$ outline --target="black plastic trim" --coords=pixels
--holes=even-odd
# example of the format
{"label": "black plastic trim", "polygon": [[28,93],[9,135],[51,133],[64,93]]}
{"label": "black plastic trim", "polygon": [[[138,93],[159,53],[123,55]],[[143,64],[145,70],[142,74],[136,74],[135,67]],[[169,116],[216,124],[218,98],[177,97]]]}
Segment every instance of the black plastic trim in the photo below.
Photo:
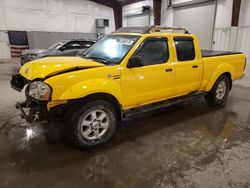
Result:
{"label": "black plastic trim", "polygon": [[223,51],[206,50],[201,50],[202,56],[203,58],[208,57],[223,56],[227,55],[231,55],[242,54],[241,52],[237,52]]}
{"label": "black plastic trim", "polygon": [[176,36],[175,38],[174,36],[174,41],[193,41],[194,40],[193,37],[181,36]]}
{"label": "black plastic trim", "polygon": [[10,80],[11,87],[17,91],[21,92],[24,87],[27,83],[27,80],[20,74],[14,74],[16,75],[12,75],[11,82]]}

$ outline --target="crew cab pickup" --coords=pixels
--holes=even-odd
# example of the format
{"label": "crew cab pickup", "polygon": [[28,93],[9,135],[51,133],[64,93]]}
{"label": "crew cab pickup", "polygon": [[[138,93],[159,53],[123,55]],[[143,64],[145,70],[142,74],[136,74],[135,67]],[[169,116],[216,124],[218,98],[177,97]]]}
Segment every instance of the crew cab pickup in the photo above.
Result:
{"label": "crew cab pickup", "polygon": [[[47,119],[49,123],[58,120],[64,122],[68,136],[74,143],[83,148],[90,148],[101,144],[109,140],[115,132],[120,121],[124,118],[136,114],[193,98],[203,96],[210,105],[222,105],[226,102],[233,81],[243,77],[246,64],[246,56],[241,53],[229,52],[201,51],[197,36],[189,33],[184,29],[185,33],[176,33],[180,28],[173,28],[153,26],[148,28],[140,27],[132,27],[122,28],[104,37],[98,41],[84,53],[82,57],[50,57],[32,61],[24,65],[20,70],[20,74],[13,75],[11,82],[13,88],[20,91],[25,87],[26,101],[22,103],[17,103],[17,108],[21,109],[25,117],[30,121]],[[23,108],[29,108],[30,114],[26,115]]]}

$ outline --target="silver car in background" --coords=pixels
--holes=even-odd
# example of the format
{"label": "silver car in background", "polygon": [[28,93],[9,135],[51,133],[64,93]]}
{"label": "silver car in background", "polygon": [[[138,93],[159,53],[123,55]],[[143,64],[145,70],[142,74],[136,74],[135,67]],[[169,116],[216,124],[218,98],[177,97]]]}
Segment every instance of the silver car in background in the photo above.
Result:
{"label": "silver car in background", "polygon": [[21,57],[21,65],[25,64],[25,63],[35,59],[52,56],[75,56],[79,54],[81,54],[87,49],[95,43],[95,41],[91,40],[87,40],[76,39],[72,40],[63,40],[56,43],[51,46],[47,49],[42,49],[26,50],[22,52]]}

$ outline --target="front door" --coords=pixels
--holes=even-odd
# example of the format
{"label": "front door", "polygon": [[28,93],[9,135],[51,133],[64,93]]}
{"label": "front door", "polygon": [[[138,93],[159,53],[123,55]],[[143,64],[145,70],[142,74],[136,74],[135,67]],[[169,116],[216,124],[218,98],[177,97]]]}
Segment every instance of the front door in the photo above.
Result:
{"label": "front door", "polygon": [[139,56],[144,64],[144,66],[140,67],[136,67],[130,68],[124,67],[122,71],[122,88],[124,108],[129,108],[145,104],[159,101],[167,98],[171,96],[173,87],[174,77],[174,68],[170,58],[168,45],[168,41],[166,37],[157,37],[153,38],[151,37],[145,39],[141,45],[132,56]]}

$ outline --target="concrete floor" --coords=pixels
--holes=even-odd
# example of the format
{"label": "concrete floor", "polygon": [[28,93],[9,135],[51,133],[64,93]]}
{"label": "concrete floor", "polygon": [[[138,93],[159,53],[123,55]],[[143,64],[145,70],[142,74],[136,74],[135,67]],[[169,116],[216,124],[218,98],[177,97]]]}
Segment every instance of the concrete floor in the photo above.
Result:
{"label": "concrete floor", "polygon": [[14,107],[15,101],[23,99],[23,95],[9,88],[10,75],[18,70],[17,63],[1,63],[0,69],[0,187],[100,187],[117,188],[154,187],[158,188],[167,187],[250,187],[250,88],[244,84],[249,84],[249,80],[237,81],[230,95],[226,107],[216,108],[208,107],[203,99],[196,101],[174,106],[167,109],[149,114],[124,122],[122,127],[113,139],[105,145],[95,149],[84,151],[79,150],[64,142],[58,135],[54,136],[55,130],[46,128],[42,125],[30,126],[20,120],[19,113]]}

